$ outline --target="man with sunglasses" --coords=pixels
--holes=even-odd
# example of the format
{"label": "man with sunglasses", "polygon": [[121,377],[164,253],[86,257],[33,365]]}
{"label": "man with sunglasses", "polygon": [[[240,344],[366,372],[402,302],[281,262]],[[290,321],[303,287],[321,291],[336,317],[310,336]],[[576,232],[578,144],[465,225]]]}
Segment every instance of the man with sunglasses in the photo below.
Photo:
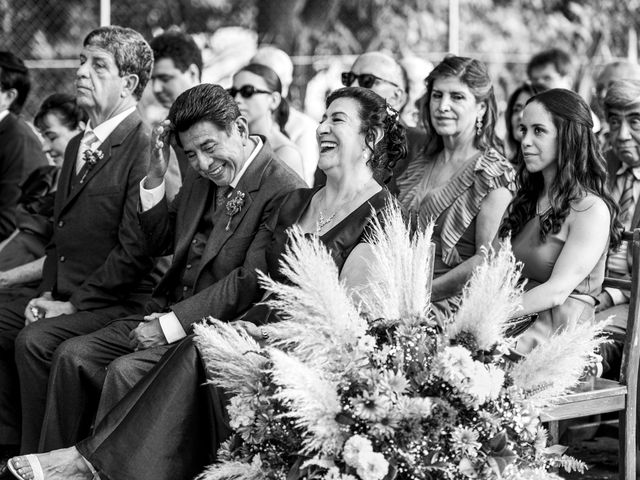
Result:
{"label": "man with sunglasses", "polygon": [[[408,78],[405,70],[394,58],[381,52],[375,51],[361,54],[355,61],[349,71],[342,73],[341,79],[344,86],[358,86],[370,89],[385,99],[390,107],[400,112],[404,107],[407,101]],[[388,173],[384,178],[380,179],[393,194],[397,195],[399,191],[394,180],[405,170],[408,163],[415,155],[424,142],[425,137],[423,131],[417,128],[408,127],[405,125],[406,130],[408,154],[404,161],[394,166],[393,171]],[[320,182],[325,183],[318,173],[323,173],[318,170],[316,174],[316,183]]]}

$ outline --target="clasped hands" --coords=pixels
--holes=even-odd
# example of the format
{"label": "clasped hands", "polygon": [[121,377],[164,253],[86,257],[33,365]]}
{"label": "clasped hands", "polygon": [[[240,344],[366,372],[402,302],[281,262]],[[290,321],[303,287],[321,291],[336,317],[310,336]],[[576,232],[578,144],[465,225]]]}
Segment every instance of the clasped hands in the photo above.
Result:
{"label": "clasped hands", "polygon": [[159,318],[165,314],[163,313],[156,312],[149,315],[144,316],[144,321],[139,323],[137,327],[129,333],[129,345],[131,349],[135,351],[147,349],[158,346],[167,345],[168,343],[162,329]]}
{"label": "clasped hands", "polygon": [[50,292],[44,292],[41,296],[30,300],[25,309],[25,326],[35,322],[44,318],[50,318],[65,314],[69,315],[77,312],[76,308],[70,301],[61,301],[55,300]]}

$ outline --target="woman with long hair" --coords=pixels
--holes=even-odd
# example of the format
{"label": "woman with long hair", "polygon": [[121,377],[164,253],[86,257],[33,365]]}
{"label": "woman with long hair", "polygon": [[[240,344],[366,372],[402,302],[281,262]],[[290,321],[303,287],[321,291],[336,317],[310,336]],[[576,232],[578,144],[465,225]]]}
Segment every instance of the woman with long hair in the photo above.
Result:
{"label": "woman with long hair", "polygon": [[484,64],[472,58],[449,56],[437,65],[427,78],[427,92],[422,110],[427,142],[421,154],[411,160],[404,174],[398,180],[399,198],[403,206],[415,215],[422,224],[435,219],[433,239],[436,246],[432,300],[437,311],[446,316],[456,309],[461,291],[474,269],[482,260],[482,248],[490,245],[496,234],[504,211],[511,199],[514,175],[513,169],[500,152],[502,147],[494,132],[496,117],[496,103],[490,78]]}
{"label": "woman with long hair", "polygon": [[304,163],[299,149],[287,136],[284,129],[288,119],[289,109],[286,101],[282,96],[282,88],[280,79],[272,69],[262,64],[249,64],[237,72],[233,78],[233,85],[228,91],[236,101],[241,113],[248,121],[250,134],[266,136],[277,157],[290,167],[303,179],[307,179],[311,176],[304,169]]}
{"label": "woman with long hair", "polygon": [[[10,468],[16,477],[26,480],[42,470],[41,478],[52,480],[93,478],[96,470],[102,480],[168,480],[191,479],[215,458],[218,446],[231,433],[227,420],[224,391],[207,385],[202,363],[192,336],[186,338],[165,354],[162,359],[97,425],[92,436],[73,447],[33,456],[10,459]],[[390,193],[375,180],[374,172],[406,156],[406,137],[397,112],[390,110],[384,99],[371,90],[358,87],[347,87],[334,91],[326,100],[326,112],[316,132],[320,153],[319,167],[326,173],[327,185],[295,190],[286,196],[266,227],[272,231],[272,240],[265,252],[269,274],[276,280],[285,280],[279,270],[281,257],[287,243],[287,229],[296,224],[305,234],[316,235],[329,250],[345,283],[357,287],[361,285],[363,271],[367,270],[366,253],[373,219],[380,214],[393,199]],[[278,313],[258,303],[234,323],[256,338],[263,338],[262,324],[279,320]]]}
{"label": "woman with long hair", "polygon": [[619,242],[620,234],[616,218],[617,208],[606,188],[606,165],[592,130],[593,124],[589,108],[582,98],[574,92],[563,89],[552,89],[533,97],[527,102],[520,125],[522,136],[518,175],[518,190],[500,229],[500,237],[510,236],[514,254],[524,265],[522,275],[528,280],[519,315],[539,314],[538,318],[519,338],[517,348],[519,352],[526,353],[558,330],[572,322],[586,322],[594,318],[595,298],[600,292],[604,276],[606,257],[609,245],[616,246]]}

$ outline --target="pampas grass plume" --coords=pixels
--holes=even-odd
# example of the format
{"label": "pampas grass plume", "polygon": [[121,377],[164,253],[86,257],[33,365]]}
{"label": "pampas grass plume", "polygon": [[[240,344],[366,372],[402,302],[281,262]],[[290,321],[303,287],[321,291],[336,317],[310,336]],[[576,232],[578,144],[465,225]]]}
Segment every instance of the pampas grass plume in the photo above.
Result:
{"label": "pampas grass plume", "polygon": [[310,434],[303,441],[302,453],[336,454],[340,449],[344,441],[340,427],[335,418],[341,411],[341,404],[337,389],[337,385],[323,377],[322,373],[306,365],[299,360],[277,349],[269,349],[270,355],[273,363],[272,372],[275,384],[282,386],[275,397],[291,405],[291,411],[285,415],[295,419],[295,423]]}
{"label": "pampas grass plume", "polygon": [[249,463],[234,461],[229,461],[219,464],[210,465],[204,472],[197,476],[195,480],[263,480],[264,474],[259,457],[255,457],[253,462]]}
{"label": "pampas grass plume", "polygon": [[375,260],[370,268],[370,274],[373,281],[363,296],[363,310],[373,318],[384,319],[386,325],[402,322],[406,323],[426,316],[430,307],[433,253],[431,238],[433,231],[433,222],[429,223],[425,228],[415,232],[412,236],[398,205],[394,203],[387,206],[380,221],[376,218],[372,232],[371,246]]}
{"label": "pampas grass plume", "polygon": [[266,363],[266,357],[260,353],[261,348],[256,341],[245,332],[237,330],[231,325],[212,318],[208,318],[209,325],[198,324],[194,325],[195,341],[207,368],[207,377],[210,382],[225,389],[230,393],[234,394],[251,392],[253,387],[258,384],[262,368]]}
{"label": "pampas grass plume", "polygon": [[463,291],[461,306],[447,330],[450,338],[454,338],[457,334],[464,332],[472,334],[476,340],[479,348],[483,350],[489,350],[497,343],[501,343],[509,319],[519,308],[522,289],[518,284],[521,268],[513,255],[509,242],[503,242],[497,253],[492,250],[484,250],[485,259],[482,264],[475,269],[473,274]]}
{"label": "pampas grass plume", "polygon": [[590,323],[573,323],[566,328],[532,350],[523,360],[516,364],[511,373],[515,386],[523,390],[528,398],[539,404],[565,393],[577,384],[593,352],[603,340],[603,330],[609,323],[609,319],[598,322]]}

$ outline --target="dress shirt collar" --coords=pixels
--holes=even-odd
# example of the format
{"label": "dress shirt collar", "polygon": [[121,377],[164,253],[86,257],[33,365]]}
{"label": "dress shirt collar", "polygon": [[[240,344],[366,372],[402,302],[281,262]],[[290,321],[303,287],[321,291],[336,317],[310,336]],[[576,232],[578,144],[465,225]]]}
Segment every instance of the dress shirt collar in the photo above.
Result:
{"label": "dress shirt collar", "polygon": [[0,112],[0,121],[5,120],[3,119],[9,115],[9,110],[7,109]]}
{"label": "dress shirt collar", "polygon": [[254,149],[249,157],[244,164],[242,168],[236,175],[230,184],[230,187],[235,189],[241,178],[250,165],[256,157],[260,152],[263,146],[263,143],[260,137],[252,135],[248,138],[256,144]]}
{"label": "dress shirt collar", "polygon": [[109,119],[105,121],[99,125],[94,127],[90,125],[90,120],[87,124],[85,131],[92,130],[100,142],[103,143],[109,136],[119,125],[125,118],[135,111],[136,106],[134,106],[129,108]]}

